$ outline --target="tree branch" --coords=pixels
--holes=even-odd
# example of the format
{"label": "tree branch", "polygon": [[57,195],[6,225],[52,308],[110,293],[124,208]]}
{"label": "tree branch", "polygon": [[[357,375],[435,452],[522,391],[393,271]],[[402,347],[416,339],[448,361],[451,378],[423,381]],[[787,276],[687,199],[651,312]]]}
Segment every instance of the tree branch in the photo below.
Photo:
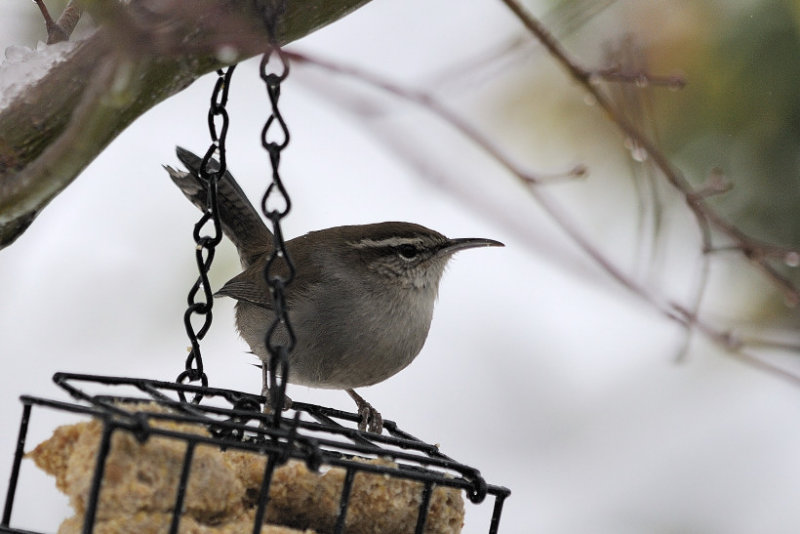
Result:
{"label": "tree branch", "polygon": [[793,262],[794,258],[800,257],[800,249],[771,244],[750,236],[724,217],[707,202],[708,188],[697,191],[683,175],[658,148],[655,143],[621,114],[592,79],[592,71],[583,68],[567,53],[561,45],[533,15],[517,0],[502,0],[531,34],[546,48],[548,52],[569,74],[579,84],[590,94],[600,109],[604,110],[625,138],[631,140],[653,163],[672,187],[682,194],[687,205],[695,217],[703,242],[704,251],[714,251],[712,231],[732,241],[743,257],[764,273],[769,281],[783,292],[786,303],[791,306],[800,305],[800,287],[779,272],[768,260],[776,260],[785,264]]}
{"label": "tree branch", "polygon": [[[104,0],[81,0],[80,4],[99,24],[97,31],[84,40],[43,78],[25,89],[7,106],[0,111],[0,248],[7,246],[23,233],[45,206],[78,176],[87,165],[121,132],[148,109],[185,88],[200,76],[220,67],[261,53],[269,47],[269,41],[262,17],[252,0],[133,1],[126,4]],[[370,0],[286,0],[286,11],[277,23],[277,39],[281,45],[298,39],[348,14]]]}

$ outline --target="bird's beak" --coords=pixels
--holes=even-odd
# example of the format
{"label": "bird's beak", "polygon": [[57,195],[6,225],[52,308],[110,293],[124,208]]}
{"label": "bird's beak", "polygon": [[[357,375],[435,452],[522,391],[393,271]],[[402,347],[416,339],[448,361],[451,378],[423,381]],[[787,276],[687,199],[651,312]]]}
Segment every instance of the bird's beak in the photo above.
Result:
{"label": "bird's beak", "polygon": [[440,253],[448,254],[452,254],[460,250],[471,248],[494,246],[504,247],[504,244],[495,240],[483,238],[459,238],[457,239],[451,239],[440,249]]}

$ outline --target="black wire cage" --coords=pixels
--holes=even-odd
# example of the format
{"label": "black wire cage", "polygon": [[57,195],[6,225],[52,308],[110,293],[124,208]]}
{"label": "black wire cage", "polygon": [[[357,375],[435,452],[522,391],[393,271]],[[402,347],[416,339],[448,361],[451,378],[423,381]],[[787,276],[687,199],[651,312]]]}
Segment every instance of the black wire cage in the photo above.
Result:
{"label": "black wire cage", "polygon": [[[263,397],[231,390],[143,379],[56,373],[52,379],[76,401],[66,402],[25,395],[21,397],[23,409],[0,530],[5,533],[33,533],[11,525],[33,408],[68,412],[102,424],[81,525],[77,531],[88,534],[94,531],[99,504],[103,499],[108,460],[115,434],[126,434],[142,444],[156,438],[172,440],[184,444],[182,456],[173,467],[180,475],[170,499],[165,499],[171,512],[158,532],[176,533],[195,530],[182,528],[192,472],[207,467],[196,459],[198,448],[247,453],[264,461],[257,488],[250,489],[251,523],[237,531],[259,533],[264,527],[277,470],[291,461],[303,463],[309,472],[323,472],[338,468],[344,471],[331,519],[325,524],[284,524],[289,527],[337,533],[358,531],[347,518],[354,501],[353,490],[358,476],[376,475],[385,481],[405,481],[414,498],[403,497],[412,507],[409,526],[387,531],[420,533],[437,531],[430,524],[431,508],[436,507],[434,495],[438,488],[451,488],[475,504],[494,501],[488,532],[497,533],[504,501],[511,493],[507,488],[487,483],[477,469],[458,462],[441,453],[436,445],[426,443],[403,431],[392,421],[384,421],[384,432],[380,434],[363,432],[354,427],[361,418],[356,414],[298,402],[278,416],[261,412]],[[187,402],[185,397],[199,395],[205,399],[202,403]],[[369,532],[374,527],[362,526],[362,531]],[[456,533],[463,525],[454,525]]]}

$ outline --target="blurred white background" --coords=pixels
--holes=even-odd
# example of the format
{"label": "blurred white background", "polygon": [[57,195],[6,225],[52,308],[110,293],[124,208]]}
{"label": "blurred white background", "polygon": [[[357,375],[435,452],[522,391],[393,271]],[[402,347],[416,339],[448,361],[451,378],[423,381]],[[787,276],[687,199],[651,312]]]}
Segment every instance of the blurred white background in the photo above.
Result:
{"label": "blurred white background", "polygon": [[[602,274],[541,212],[519,184],[451,130],[420,111],[380,96],[388,113],[360,122],[328,96],[358,89],[313,69],[297,67],[284,87],[281,105],[293,137],[281,167],[295,207],[285,225],[289,237],[327,226],[388,220],[412,220],[454,237],[492,237],[507,247],[459,253],[444,278],[430,336],[419,358],[405,371],[384,383],[361,391],[385,416],[456,459],[479,468],[489,482],[512,488],[501,522],[502,533],[790,533],[800,529],[799,387],[746,366],[699,340],[684,364],[673,363],[686,333]],[[67,400],[49,379],[56,370],[172,380],[182,369],[187,345],[182,320],[186,294],[195,276],[192,227],[198,216],[160,167],[175,163],[176,143],[200,153],[207,147],[206,113],[213,74],[156,107],[121,134],[12,246],[0,252],[0,355],[0,484],[8,478],[21,408],[21,393]],[[585,162],[592,172],[586,182],[547,186],[607,254],[629,267],[636,243],[634,194],[620,189],[613,176],[631,172],[622,143],[541,50],[533,46],[529,57],[500,73],[463,79],[438,93],[444,101],[470,117],[509,152],[539,172],[557,172]],[[454,3],[441,0],[378,0],[289,48],[357,65],[414,88],[425,88],[442,71],[519,32],[519,26],[500,2]],[[268,161],[257,140],[268,103],[252,59],[236,69],[230,97],[229,169],[255,199],[266,181]],[[232,302],[216,300],[214,326],[201,347],[212,385],[257,392],[261,378],[233,327]],[[52,532],[70,511],[52,482],[26,462],[13,525]],[[678,209],[671,211],[672,230],[684,238],[665,255],[672,262],[654,279],[655,288],[682,299],[693,281],[698,246],[689,216]],[[534,123],[505,125],[498,113],[507,80],[525,76],[555,80],[535,97],[543,115]],[[36,45],[29,26],[39,23],[35,6],[26,0],[0,2],[0,45]],[[715,268],[712,301],[722,315],[747,304],[746,275]],[[350,399],[343,393],[290,387],[292,398],[352,410]],[[239,272],[234,250],[226,241],[214,265],[211,279],[217,286]],[[491,504],[468,505],[467,533],[487,532]],[[35,411],[29,447],[48,436],[56,422]],[[424,178],[408,159],[409,153],[444,173],[438,181]],[[602,44],[601,16],[583,38]],[[558,111],[572,100],[583,106],[582,116]]]}

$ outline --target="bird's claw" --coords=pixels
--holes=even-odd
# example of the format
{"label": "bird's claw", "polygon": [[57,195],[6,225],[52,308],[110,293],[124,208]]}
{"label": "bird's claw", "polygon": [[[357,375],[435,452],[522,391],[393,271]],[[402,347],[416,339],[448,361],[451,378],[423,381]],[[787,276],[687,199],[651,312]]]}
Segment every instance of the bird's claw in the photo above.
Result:
{"label": "bird's claw", "polygon": [[373,433],[379,434],[382,432],[383,424],[383,420],[382,416],[375,408],[368,404],[367,406],[358,408],[361,419],[358,426],[359,430],[363,431],[367,430]]}
{"label": "bird's claw", "polygon": [[358,428],[361,431],[367,431],[378,434],[382,433],[383,425],[383,417],[371,404],[353,390],[348,388],[347,393],[353,398],[357,405],[358,413],[360,417]]}
{"label": "bird's claw", "polygon": [[[262,391],[262,393],[265,399],[263,411],[266,415],[272,412],[271,396],[270,390]],[[293,403],[292,399],[288,395],[284,395],[283,405],[280,411],[285,411],[291,408]]]}

